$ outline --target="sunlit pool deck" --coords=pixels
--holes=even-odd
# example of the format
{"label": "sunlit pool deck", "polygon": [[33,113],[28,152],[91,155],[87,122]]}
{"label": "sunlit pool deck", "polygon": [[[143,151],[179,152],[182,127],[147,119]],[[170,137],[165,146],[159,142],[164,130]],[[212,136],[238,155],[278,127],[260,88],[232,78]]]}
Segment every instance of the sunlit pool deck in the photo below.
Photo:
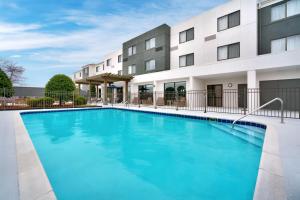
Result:
{"label": "sunlit pool deck", "polygon": [[[0,199],[20,199],[24,200],[31,199],[56,199],[55,195],[35,149],[20,116],[20,112],[28,112],[26,111],[4,111],[0,113],[0,169]],[[251,116],[244,120],[263,124],[267,126],[255,191],[254,195],[254,199],[299,199],[300,197],[300,136],[299,132],[300,126],[300,119],[285,119],[285,123],[281,124],[279,118]],[[138,110],[153,112],[167,113],[184,115],[233,120],[238,118],[241,115],[236,115],[220,113],[204,113],[200,111],[179,111],[167,109],[139,108],[127,108],[115,106],[115,108]],[[30,112],[38,112],[47,110],[30,110]],[[48,110],[52,112],[58,110]]]}

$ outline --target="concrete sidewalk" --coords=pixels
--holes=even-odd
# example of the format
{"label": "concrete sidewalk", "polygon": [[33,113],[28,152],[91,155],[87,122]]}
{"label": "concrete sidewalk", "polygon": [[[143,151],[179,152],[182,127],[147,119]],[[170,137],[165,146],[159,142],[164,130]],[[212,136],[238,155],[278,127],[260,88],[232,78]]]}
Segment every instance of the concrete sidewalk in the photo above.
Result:
{"label": "concrete sidewalk", "polygon": [[13,111],[2,111],[0,114],[0,199],[7,200],[19,200],[18,181],[18,173],[16,153],[16,141],[13,122],[14,122],[13,116]]}

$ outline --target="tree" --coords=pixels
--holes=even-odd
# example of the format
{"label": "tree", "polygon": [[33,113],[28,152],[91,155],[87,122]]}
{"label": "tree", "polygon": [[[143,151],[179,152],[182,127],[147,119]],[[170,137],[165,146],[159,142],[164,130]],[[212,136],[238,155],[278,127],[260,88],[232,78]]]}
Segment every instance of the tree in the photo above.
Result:
{"label": "tree", "polygon": [[75,85],[71,78],[63,74],[59,74],[55,75],[50,79],[46,85],[45,90],[45,95],[49,97],[55,98],[55,99],[59,100],[61,106],[63,100],[64,101],[68,101],[72,99],[73,97],[73,93],[75,89]]}
{"label": "tree", "polygon": [[4,71],[5,71],[8,77],[11,81],[14,84],[18,84],[25,80],[24,79],[23,74],[25,70],[22,66],[18,66],[17,63],[13,62],[9,60],[3,59],[1,59],[0,62],[0,68]]}
{"label": "tree", "polygon": [[0,69],[0,96],[3,97],[3,96],[7,97],[11,97],[13,94],[13,89],[11,80],[10,80],[4,71]]}

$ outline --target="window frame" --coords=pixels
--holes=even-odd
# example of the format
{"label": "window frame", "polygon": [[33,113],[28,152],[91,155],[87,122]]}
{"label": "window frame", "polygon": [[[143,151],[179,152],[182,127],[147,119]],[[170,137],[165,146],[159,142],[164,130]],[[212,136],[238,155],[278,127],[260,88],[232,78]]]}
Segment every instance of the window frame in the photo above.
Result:
{"label": "window frame", "polygon": [[[191,41],[195,39],[195,28],[193,27],[188,29],[187,29],[183,31],[179,32],[179,44],[185,43]],[[189,40],[188,39],[187,34],[188,36],[188,31],[190,31],[193,30],[193,38]],[[185,41],[181,41],[181,39],[180,35],[182,34],[185,33]]]}
{"label": "window frame", "polygon": [[[240,53],[241,55],[240,48],[240,42],[236,42],[236,43],[229,44],[220,46],[217,47],[217,61],[221,61],[233,59],[240,58]],[[239,45],[238,57],[234,57],[230,58],[229,55],[230,51],[229,53],[229,47],[235,45],[239,44],[237,45]],[[227,47],[227,58],[225,59],[219,59],[219,49],[223,47]]]}
{"label": "window frame", "polygon": [[122,54],[120,55],[118,55],[118,63],[121,63],[122,61]]}
{"label": "window frame", "polygon": [[[285,50],[281,52],[293,51],[298,50],[296,49],[300,49],[300,48],[297,48],[293,50],[288,50],[288,38],[296,36],[299,36],[300,38],[300,34],[292,34],[294,35],[290,35],[286,37],[284,37],[273,39],[270,41],[270,51],[271,55],[273,53],[272,50],[272,44],[271,46],[272,42],[273,41],[283,39],[285,40]],[[276,52],[279,53],[280,53],[280,52]]]}
{"label": "window frame", "polygon": [[[287,51],[287,37],[283,37],[281,38],[277,38],[270,41],[270,48],[271,54],[273,54],[282,53]],[[272,52],[272,42],[277,40],[284,40],[285,44],[284,46],[284,50],[279,52]]]}
{"label": "window frame", "polygon": [[[129,47],[128,48],[128,52],[127,51],[128,55],[128,56],[132,56],[136,54],[137,53],[136,46],[137,45],[133,45]],[[132,53],[129,54],[130,51]],[[134,50],[135,48],[135,52]],[[131,51],[130,50],[131,48]]]}
{"label": "window frame", "polygon": [[[146,60],[145,63],[145,71],[147,71],[147,72],[156,70],[156,60],[154,59],[149,59],[151,60]],[[153,62],[154,60],[154,69],[147,69],[147,64],[149,61],[149,67],[152,60]]]}
{"label": "window frame", "polygon": [[288,16],[288,3],[292,1],[293,0],[290,0],[286,2],[286,18],[293,17],[300,14],[300,10],[299,13],[297,13],[293,15]]}
{"label": "window frame", "polygon": [[[136,74],[136,65],[134,64],[130,65],[129,64],[127,71],[127,72],[129,75],[133,75]],[[131,73],[129,73],[129,68],[131,68]],[[133,67],[135,69],[133,73]]]}
{"label": "window frame", "polygon": [[[281,1],[279,4],[272,5],[270,11],[270,21],[271,23],[283,20],[287,18],[287,3],[285,2],[282,3]],[[280,19],[274,20],[272,20],[272,9],[279,6],[281,6],[284,5],[284,10],[285,14],[284,12],[284,17]]]}
{"label": "window frame", "polygon": [[[284,20],[289,18],[294,17],[298,15],[300,15],[300,12],[297,14],[292,15],[288,16],[288,10],[287,5],[288,7],[288,2],[293,1],[291,0],[287,0],[289,1],[280,2],[277,4],[275,4],[271,6],[270,17],[270,23],[273,23]],[[284,17],[280,19],[274,20],[272,20],[271,15],[272,10],[274,7],[281,6],[279,5],[284,5],[285,9],[284,7],[285,12]]]}
{"label": "window frame", "polygon": [[[226,15],[222,16],[217,18],[217,32],[221,32],[227,30],[241,25],[241,14],[240,10],[236,10],[238,11],[235,11]],[[237,13],[239,13],[239,21],[238,25],[233,26],[229,26],[230,22],[229,23],[230,19],[229,21],[230,18],[230,15],[233,15]],[[219,27],[219,21],[221,18],[225,18],[223,17],[227,17],[227,28],[225,29],[220,30]]]}
{"label": "window frame", "polygon": [[[157,38],[153,37],[152,38],[145,40],[145,50],[148,50],[156,48],[156,39]],[[154,45],[152,48],[151,45],[151,40],[154,40]],[[147,42],[149,42],[150,47],[148,49],[147,46]]]}
{"label": "window frame", "polygon": [[106,66],[111,66],[111,60],[113,59],[109,58],[111,59],[107,59],[106,62]]}
{"label": "window frame", "polygon": [[[194,53],[190,53],[188,54],[187,54],[179,56],[179,68],[184,67],[194,66],[195,62],[195,57]],[[193,55],[193,60],[192,64],[188,65],[187,64],[187,59],[188,61],[187,57],[190,56]],[[180,65],[180,59],[183,57],[185,57],[185,65],[183,66]]]}

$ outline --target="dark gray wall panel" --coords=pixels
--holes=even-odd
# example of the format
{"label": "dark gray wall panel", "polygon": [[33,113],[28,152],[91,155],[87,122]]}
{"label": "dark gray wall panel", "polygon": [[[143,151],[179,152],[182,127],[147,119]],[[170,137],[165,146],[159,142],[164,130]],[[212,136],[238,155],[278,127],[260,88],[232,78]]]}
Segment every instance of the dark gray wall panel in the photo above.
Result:
{"label": "dark gray wall panel", "polygon": [[300,34],[300,15],[297,15],[273,22],[271,22],[271,9],[272,7],[286,2],[287,1],[283,1],[258,10],[258,55],[266,54],[271,53],[271,41],[277,39],[287,37],[294,35]]}
{"label": "dark gray wall panel", "polygon": [[[159,71],[168,70],[170,69],[170,27],[165,24],[160,26],[149,31],[130,40],[124,43],[123,44],[123,72],[125,75],[128,74],[128,66],[135,64],[136,66],[136,75],[155,72]],[[146,71],[145,66],[146,60],[156,59],[156,69],[152,71]],[[146,51],[145,41],[154,37],[156,38],[156,48],[151,49]],[[130,56],[128,56],[128,48],[136,44],[137,50],[137,54]]]}
{"label": "dark gray wall panel", "polygon": [[[284,108],[288,110],[296,111],[300,111],[300,79],[286,79],[284,80],[276,80],[264,81],[260,81],[259,86],[260,84],[260,104],[262,105],[275,98],[278,97],[282,98],[284,102]],[[267,108],[272,109],[279,109],[280,107],[280,103],[276,102],[267,107]]]}

